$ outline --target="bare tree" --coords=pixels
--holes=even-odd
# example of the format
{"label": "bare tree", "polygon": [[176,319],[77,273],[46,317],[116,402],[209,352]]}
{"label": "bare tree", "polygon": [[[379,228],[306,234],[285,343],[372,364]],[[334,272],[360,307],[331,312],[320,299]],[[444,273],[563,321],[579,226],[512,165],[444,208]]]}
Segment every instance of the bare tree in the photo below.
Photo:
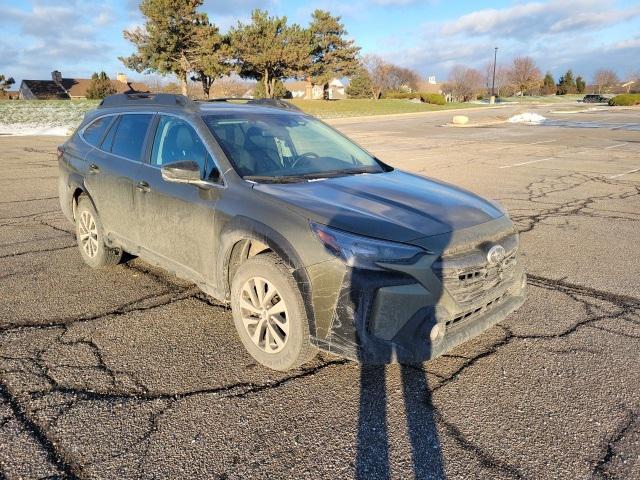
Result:
{"label": "bare tree", "polygon": [[630,72],[627,76],[626,85],[627,93],[631,93],[631,90],[640,90],[640,70]]}
{"label": "bare tree", "polygon": [[363,66],[368,72],[371,80],[374,99],[379,99],[384,91],[387,89],[391,78],[391,70],[390,65],[383,60],[380,56],[373,54],[368,54],[363,57],[362,62]]}
{"label": "bare tree", "polygon": [[602,93],[606,93],[614,86],[619,83],[619,78],[613,70],[607,69],[600,69],[595,73],[594,80],[594,84],[598,89],[598,94]]}
{"label": "bare tree", "polygon": [[531,93],[532,90],[540,87],[541,79],[541,73],[535,64],[534,60],[530,57],[527,56],[523,57],[517,57],[513,59],[509,74],[510,81],[516,90],[516,93],[519,92],[523,95],[527,93]]}
{"label": "bare tree", "polygon": [[212,86],[212,93],[214,97],[241,97],[254,85],[250,83],[233,76],[226,76],[215,81]]}
{"label": "bare tree", "polygon": [[419,74],[413,70],[395,65],[384,60],[380,56],[373,54],[368,54],[363,57],[361,63],[368,73],[371,80],[374,98],[380,98],[384,92],[405,90],[416,91],[420,78]]}
{"label": "bare tree", "polygon": [[461,101],[468,101],[476,98],[478,91],[482,89],[484,77],[478,70],[460,65],[456,65],[450,71],[447,83],[444,90],[449,92],[454,100]]}

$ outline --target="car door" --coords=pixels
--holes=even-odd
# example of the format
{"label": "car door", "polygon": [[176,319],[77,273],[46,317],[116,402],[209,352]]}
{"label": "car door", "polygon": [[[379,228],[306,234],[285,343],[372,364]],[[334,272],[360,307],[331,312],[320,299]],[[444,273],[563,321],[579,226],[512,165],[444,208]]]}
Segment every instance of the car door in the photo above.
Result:
{"label": "car door", "polygon": [[188,160],[195,161],[201,167],[201,179],[208,178],[208,173],[214,168],[213,160],[196,129],[186,120],[174,115],[160,114],[155,125],[151,151],[147,162],[142,164],[136,183],[135,198],[140,224],[140,246],[160,262],[196,281],[206,281],[206,272],[211,271],[210,265],[216,240],[214,236],[215,206],[222,188],[222,181],[214,180],[203,186],[165,181],[162,177],[161,166],[175,162]]}
{"label": "car door", "polygon": [[149,113],[139,114],[127,114],[120,115],[111,125],[99,147],[91,151],[87,157],[88,170],[85,179],[85,185],[95,205],[103,227],[107,235],[118,237],[128,243],[134,241],[137,225],[137,213],[134,207],[134,179],[141,164],[143,149],[153,115]]}

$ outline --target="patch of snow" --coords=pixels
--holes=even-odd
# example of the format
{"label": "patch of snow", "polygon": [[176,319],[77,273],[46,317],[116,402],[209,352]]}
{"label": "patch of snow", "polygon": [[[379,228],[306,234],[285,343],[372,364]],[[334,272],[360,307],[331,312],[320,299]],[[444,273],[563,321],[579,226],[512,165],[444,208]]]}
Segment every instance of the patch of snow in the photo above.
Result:
{"label": "patch of snow", "polygon": [[39,124],[27,123],[29,124],[20,123],[18,124],[0,124],[0,135],[19,136],[28,136],[33,135],[37,136],[41,135],[45,136],[69,136],[73,131],[73,127],[69,126],[55,126],[55,127]]}
{"label": "patch of snow", "polygon": [[531,124],[535,125],[543,122],[547,119],[545,117],[535,113],[530,112],[526,112],[521,114],[515,115],[506,120],[510,123],[518,123]]}

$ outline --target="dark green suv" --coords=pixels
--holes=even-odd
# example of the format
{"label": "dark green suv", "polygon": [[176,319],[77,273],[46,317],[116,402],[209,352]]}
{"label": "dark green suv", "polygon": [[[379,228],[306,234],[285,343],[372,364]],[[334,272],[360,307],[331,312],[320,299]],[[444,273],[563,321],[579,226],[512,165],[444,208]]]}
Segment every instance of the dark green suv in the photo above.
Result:
{"label": "dark green suv", "polygon": [[518,236],[513,224],[498,206],[460,188],[392,168],[322,122],[281,101],[230,101],[194,102],[177,95],[112,95],[87,116],[75,133],[60,149],[59,197],[64,214],[75,223],[80,255],[93,268],[117,264],[125,251],[196,283],[204,292],[230,305],[241,342],[256,360],[273,369],[286,370],[304,363],[319,349],[367,363],[419,362],[436,357],[499,321],[522,304],[526,277],[518,261]]}

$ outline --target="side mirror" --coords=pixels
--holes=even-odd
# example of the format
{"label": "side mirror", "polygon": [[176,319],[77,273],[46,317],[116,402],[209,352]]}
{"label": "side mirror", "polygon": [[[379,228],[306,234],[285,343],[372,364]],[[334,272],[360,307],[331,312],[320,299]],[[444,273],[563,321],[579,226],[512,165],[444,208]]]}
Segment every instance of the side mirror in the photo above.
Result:
{"label": "side mirror", "polygon": [[179,161],[162,166],[161,169],[162,178],[166,181],[177,183],[194,183],[196,184],[202,182],[200,175],[200,167],[195,161]]}

